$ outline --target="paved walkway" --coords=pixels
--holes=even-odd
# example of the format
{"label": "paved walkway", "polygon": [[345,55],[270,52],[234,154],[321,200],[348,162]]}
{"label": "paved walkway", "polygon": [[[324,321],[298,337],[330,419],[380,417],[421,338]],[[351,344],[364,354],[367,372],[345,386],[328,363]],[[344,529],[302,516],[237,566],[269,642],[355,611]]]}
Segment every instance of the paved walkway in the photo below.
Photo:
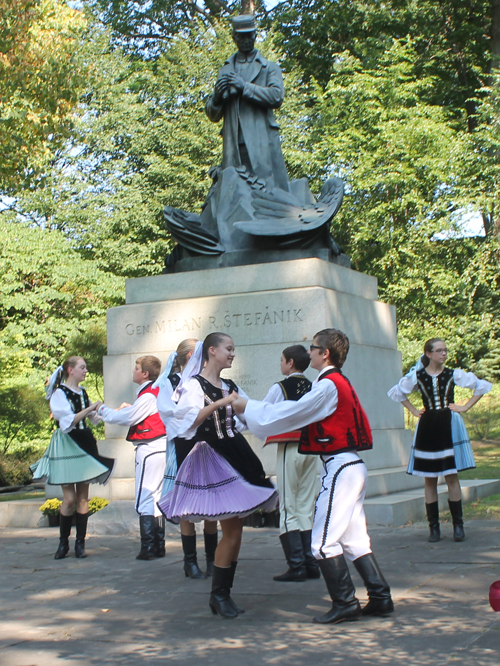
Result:
{"label": "paved walkway", "polygon": [[[394,666],[497,666],[500,662],[500,613],[493,613],[488,603],[489,584],[500,578],[500,521],[471,521],[466,524],[467,541],[456,544],[451,539],[451,525],[443,525],[444,539],[434,546],[426,542],[427,530],[423,524],[400,528],[372,528],[371,533],[378,560],[392,586],[397,611],[388,619],[373,618],[328,627],[311,624],[312,616],[330,608],[323,580],[282,584],[273,582],[272,575],[285,569],[276,529],[246,529],[234,593],[235,599],[247,612],[234,621],[211,616],[208,606],[209,580],[195,581],[183,577],[179,536],[173,533],[168,540],[166,558],[149,562],[136,561],[137,541],[133,536],[95,536],[88,540],[89,558],[77,561],[73,556],[57,562],[53,558],[57,540],[57,529],[0,529],[1,584],[0,589],[0,663],[4,666],[94,666],[112,664],[132,666],[180,664],[230,666],[285,664],[289,666],[373,665]],[[359,598],[365,600],[364,589],[359,585]]]}

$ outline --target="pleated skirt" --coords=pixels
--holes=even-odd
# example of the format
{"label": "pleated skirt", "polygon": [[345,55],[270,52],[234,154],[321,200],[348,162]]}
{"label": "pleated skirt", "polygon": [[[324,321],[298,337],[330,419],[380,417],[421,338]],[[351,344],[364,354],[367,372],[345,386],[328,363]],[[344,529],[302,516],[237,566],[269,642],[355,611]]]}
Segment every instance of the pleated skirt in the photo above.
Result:
{"label": "pleated skirt", "polygon": [[41,458],[30,467],[34,480],[41,480],[53,485],[64,485],[76,483],[96,483],[105,484],[109,479],[114,469],[115,460],[99,455],[97,443],[90,429],[79,430],[78,444],[73,437],[57,428],[52,435],[49,446]]}
{"label": "pleated skirt", "polygon": [[408,474],[432,478],[456,473],[476,466],[469,437],[461,414],[447,409],[426,411],[420,419],[415,430],[407,471]]}
{"label": "pleated skirt", "polygon": [[181,519],[197,522],[204,520],[222,520],[235,517],[243,518],[258,509],[271,512],[277,505],[277,493],[273,485],[253,485],[231,466],[227,460],[206,442],[200,441],[194,447],[179,468],[173,487],[158,503],[159,508],[169,521],[178,523]]}

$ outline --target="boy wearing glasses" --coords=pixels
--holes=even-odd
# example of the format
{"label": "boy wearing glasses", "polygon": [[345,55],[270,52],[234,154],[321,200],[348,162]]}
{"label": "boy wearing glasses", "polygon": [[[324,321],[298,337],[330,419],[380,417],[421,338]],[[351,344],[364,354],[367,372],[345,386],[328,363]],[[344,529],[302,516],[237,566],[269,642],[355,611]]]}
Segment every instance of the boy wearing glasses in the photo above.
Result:
{"label": "boy wearing glasses", "polygon": [[[336,329],[324,329],[315,335],[309,353],[311,367],[320,372],[309,392],[295,402],[285,401],[274,405],[240,398],[232,402],[236,413],[244,413],[249,429],[258,436],[302,428],[299,450],[303,454],[320,456],[323,466],[321,489],[317,499],[312,534],[312,551],[323,574],[332,602],[332,608],[325,614],[313,620],[323,624],[354,620],[361,615],[386,615],[394,611],[390,589],[372,553],[363,506],[367,479],[367,470],[357,451],[372,449],[372,437],[367,417],[352,386],[341,370],[349,349],[349,341],[344,333]],[[359,606],[345,557],[355,565],[367,588],[369,600],[363,609]]]}

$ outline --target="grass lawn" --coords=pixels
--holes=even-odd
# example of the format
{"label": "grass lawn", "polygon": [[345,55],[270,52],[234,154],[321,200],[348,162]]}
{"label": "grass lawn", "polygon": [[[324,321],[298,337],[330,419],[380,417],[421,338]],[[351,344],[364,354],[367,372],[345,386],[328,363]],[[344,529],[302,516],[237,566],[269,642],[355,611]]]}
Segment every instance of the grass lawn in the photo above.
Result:
{"label": "grass lawn", "polygon": [[500,479],[500,439],[492,439],[494,440],[473,441],[472,446],[476,463],[476,468],[459,473],[460,479]]}
{"label": "grass lawn", "polygon": [[45,498],[45,491],[41,490],[39,491],[28,492],[22,493],[23,492],[16,493],[0,494],[0,502],[30,499],[28,500],[40,499],[40,500]]}
{"label": "grass lawn", "polygon": [[[476,463],[476,468],[462,472],[458,475],[461,480],[470,479],[500,479],[500,439],[491,439],[493,440],[473,441],[472,446]],[[500,494],[496,494],[473,502],[464,506],[463,510],[465,519],[500,519]],[[440,514],[441,520],[452,520],[449,511],[444,511]]]}

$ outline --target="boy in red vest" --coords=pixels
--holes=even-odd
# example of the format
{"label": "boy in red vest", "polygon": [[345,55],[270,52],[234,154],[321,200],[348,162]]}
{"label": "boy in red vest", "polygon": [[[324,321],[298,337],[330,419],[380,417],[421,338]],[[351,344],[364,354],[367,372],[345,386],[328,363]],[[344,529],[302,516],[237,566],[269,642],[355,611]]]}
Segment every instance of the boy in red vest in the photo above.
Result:
{"label": "boy in red vest", "polygon": [[[320,372],[311,390],[297,401],[285,401],[274,405],[240,398],[234,400],[233,407],[238,414],[243,412],[249,429],[259,437],[303,427],[299,448],[300,453],[320,456],[324,468],[321,487],[317,500],[312,535],[312,551],[318,562],[332,600],[332,607],[326,614],[314,618],[315,622],[325,624],[353,620],[362,615],[386,615],[394,611],[390,589],[372,553],[363,506],[367,479],[367,470],[357,451],[372,449],[371,430],[365,413],[351,384],[341,371],[349,349],[349,341],[344,333],[336,329],[324,329],[315,335],[310,350],[311,367]],[[369,601],[361,610],[345,558],[352,561],[367,588]]]}
{"label": "boy in red vest", "polygon": [[166,430],[157,410],[157,399],[159,388],[151,388],[161,371],[161,361],[153,356],[143,356],[137,359],[133,373],[133,382],[138,385],[136,401],[131,405],[124,403],[116,411],[101,403],[96,412],[105,422],[130,427],[126,439],[136,445],[135,486],[136,510],[140,518],[141,549],[136,558],[143,561],[165,556],[165,520],[157,506],[161,494],[165,466],[166,444]]}

